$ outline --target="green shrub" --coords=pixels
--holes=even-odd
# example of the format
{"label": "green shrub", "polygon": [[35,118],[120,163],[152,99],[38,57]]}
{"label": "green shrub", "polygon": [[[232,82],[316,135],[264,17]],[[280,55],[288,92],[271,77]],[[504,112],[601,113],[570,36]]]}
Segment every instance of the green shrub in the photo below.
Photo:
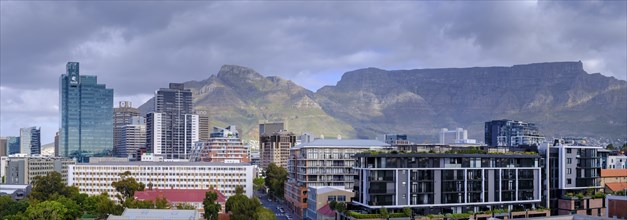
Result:
{"label": "green shrub", "polygon": [[352,211],[348,211],[348,215],[355,218],[360,219],[378,218],[379,218],[383,217],[379,214],[365,214],[359,213]]}
{"label": "green shrub", "polygon": [[405,213],[390,213],[389,216],[391,218],[399,218],[406,217],[410,217],[410,215],[406,215]]}

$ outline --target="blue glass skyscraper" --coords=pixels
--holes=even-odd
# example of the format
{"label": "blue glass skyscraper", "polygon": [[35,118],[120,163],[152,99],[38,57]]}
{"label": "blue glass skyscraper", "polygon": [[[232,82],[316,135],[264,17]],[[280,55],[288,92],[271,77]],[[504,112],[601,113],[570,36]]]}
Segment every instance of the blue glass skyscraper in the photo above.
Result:
{"label": "blue glass skyscraper", "polygon": [[107,89],[105,84],[97,84],[97,77],[93,76],[79,75],[79,62],[68,62],[66,69],[66,74],[62,74],[60,78],[60,122],[59,145],[59,156],[77,158],[79,162],[87,162],[89,157],[98,156],[109,156],[113,148],[113,89]]}

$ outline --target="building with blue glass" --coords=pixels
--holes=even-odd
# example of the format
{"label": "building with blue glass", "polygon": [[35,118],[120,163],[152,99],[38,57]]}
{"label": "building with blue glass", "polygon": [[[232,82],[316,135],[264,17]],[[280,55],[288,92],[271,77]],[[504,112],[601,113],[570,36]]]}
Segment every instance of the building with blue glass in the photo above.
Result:
{"label": "building with blue glass", "polygon": [[8,155],[17,154],[21,153],[20,150],[20,137],[19,137],[10,136],[6,138],[7,140],[7,149]]}
{"label": "building with blue glass", "polygon": [[59,156],[76,158],[80,162],[88,162],[90,157],[105,156],[109,156],[113,148],[113,89],[107,89],[105,84],[98,84],[96,76],[79,75],[79,62],[68,62],[66,69],[66,74],[62,74],[60,78],[59,96],[60,98],[60,117],[59,148]]}
{"label": "building with blue glass", "polygon": [[21,128],[20,131],[20,153],[30,155],[41,154],[40,128],[34,127],[29,127],[25,128]]}

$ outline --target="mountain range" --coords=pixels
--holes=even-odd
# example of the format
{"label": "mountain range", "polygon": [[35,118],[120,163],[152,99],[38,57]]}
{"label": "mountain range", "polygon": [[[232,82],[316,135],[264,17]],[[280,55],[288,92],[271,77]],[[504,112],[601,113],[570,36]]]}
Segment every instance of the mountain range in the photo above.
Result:
{"label": "mountain range", "polygon": [[265,77],[252,69],[235,65],[223,65],[219,72],[202,81],[185,81],[185,87],[192,89],[194,109],[207,112],[210,116],[212,126],[236,125],[240,128],[245,139],[257,139],[258,123],[268,121],[284,121],[290,131],[297,133],[307,132],[334,138],[339,135],[345,138],[371,138],[386,133],[406,133],[413,141],[432,142],[436,140],[439,129],[460,127],[468,129],[470,137],[482,141],[484,121],[499,119],[510,119],[536,123],[542,133],[548,136],[582,136],[627,137],[627,81],[604,76],[598,73],[589,74],[584,70],[582,62],[553,62],[499,67],[448,68],[401,70],[386,70],[375,68],[359,69],[345,73],[336,86],[325,86],[314,93],[288,80],[275,76]]}

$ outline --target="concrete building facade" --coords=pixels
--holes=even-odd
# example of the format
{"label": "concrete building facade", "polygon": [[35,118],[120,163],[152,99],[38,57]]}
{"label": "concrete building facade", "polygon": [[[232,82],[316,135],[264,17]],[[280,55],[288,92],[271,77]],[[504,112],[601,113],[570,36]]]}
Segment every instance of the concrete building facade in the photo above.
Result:
{"label": "concrete building facade", "polygon": [[295,219],[302,219],[307,208],[307,191],[308,187],[317,186],[332,186],[343,187],[347,190],[352,190],[355,185],[354,179],[357,173],[353,168],[355,161],[352,157],[355,154],[369,150],[391,150],[390,145],[380,141],[375,140],[327,139],[317,139],[307,143],[298,145],[290,150],[290,156],[288,162],[288,180],[285,184],[285,198],[290,208],[295,211]]}
{"label": "concrete building facade", "polygon": [[45,176],[52,172],[56,172],[60,173],[63,181],[66,182],[67,180],[68,167],[71,165],[76,164],[76,161],[70,158],[39,156],[29,156],[25,155],[21,157],[2,157],[2,160],[6,162],[3,173],[6,173],[6,184],[31,184],[35,177],[40,176]]}
{"label": "concrete building facade", "polygon": [[246,195],[251,198],[253,190],[254,166],[243,163],[219,163],[197,162],[150,162],[138,161],[136,162],[104,162],[89,164],[78,164],[69,166],[68,175],[68,185],[77,186],[81,193],[85,193],[91,195],[96,195],[106,192],[114,199],[117,192],[111,185],[111,182],[120,180],[119,174],[127,171],[131,172],[131,177],[147,185],[151,183],[153,188],[166,189],[208,189],[213,187],[221,192],[227,197],[234,195],[236,186],[243,186]]}
{"label": "concrete building facade", "polygon": [[269,134],[263,134],[260,138],[260,167],[267,168],[270,163],[274,163],[278,166],[285,168],[287,168],[287,163],[289,156],[290,149],[295,146],[296,141],[296,137],[294,133],[286,131],[279,131]]}

